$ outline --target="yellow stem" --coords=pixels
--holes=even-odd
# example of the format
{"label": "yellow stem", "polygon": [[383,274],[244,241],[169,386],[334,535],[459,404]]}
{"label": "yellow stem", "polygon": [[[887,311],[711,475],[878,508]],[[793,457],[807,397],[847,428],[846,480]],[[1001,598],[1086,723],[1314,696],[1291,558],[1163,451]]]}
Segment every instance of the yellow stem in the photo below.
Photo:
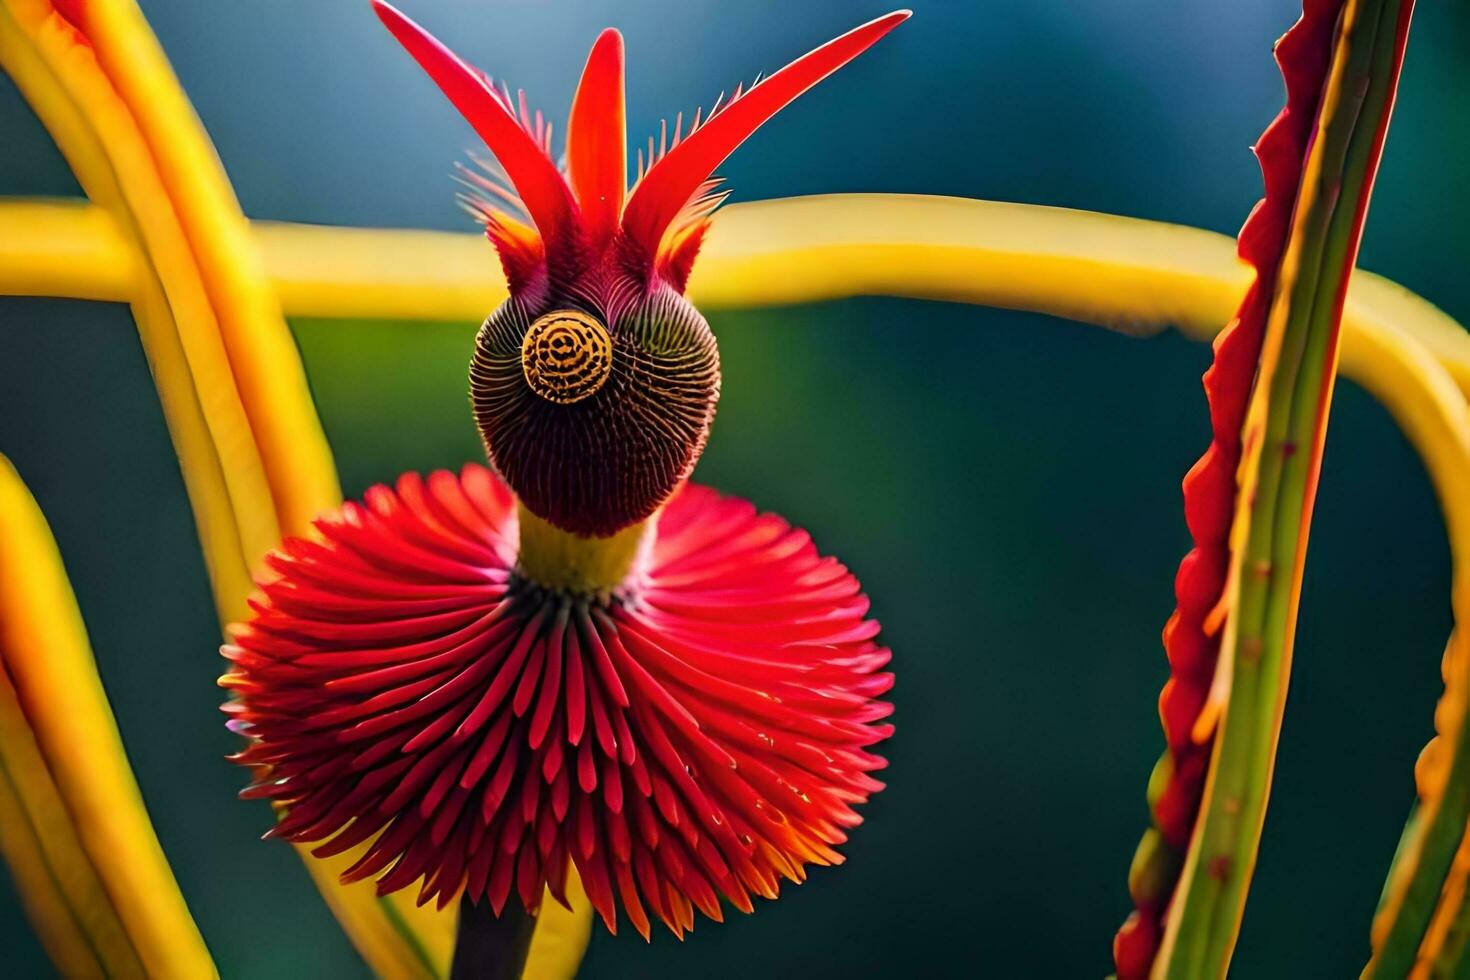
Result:
{"label": "yellow stem", "polygon": [[[1252,272],[1235,257],[1234,238],[1197,228],[1069,209],[918,195],[851,194],[784,199],[732,205],[720,211],[690,283],[690,297],[704,309],[755,308],[872,295],[944,300],[1046,313],[1146,336],[1172,326],[1197,339],[1212,336],[1233,313]],[[288,317],[478,322],[507,295],[487,242],[475,233],[313,226],[256,221],[251,231]],[[129,245],[84,205],[72,202],[0,200],[0,294],[53,295],[123,300]],[[1366,322],[1397,324],[1435,354],[1462,389],[1470,393],[1470,334],[1422,297],[1360,268],[1353,275],[1343,319],[1349,332]],[[67,262],[72,255],[87,256],[87,266]],[[88,270],[93,267],[107,271],[101,283]]]}
{"label": "yellow stem", "polygon": [[517,571],[528,580],[546,589],[581,594],[607,595],[623,583],[633,567],[653,519],[643,521],[603,538],[582,537],[559,529],[518,503],[519,543]]}
{"label": "yellow stem", "polygon": [[0,455],[0,848],[11,862],[38,930],[57,963],[68,975],[184,977],[215,976],[214,967],[154,833],[101,684],[81,616],[45,518],[8,461]]}

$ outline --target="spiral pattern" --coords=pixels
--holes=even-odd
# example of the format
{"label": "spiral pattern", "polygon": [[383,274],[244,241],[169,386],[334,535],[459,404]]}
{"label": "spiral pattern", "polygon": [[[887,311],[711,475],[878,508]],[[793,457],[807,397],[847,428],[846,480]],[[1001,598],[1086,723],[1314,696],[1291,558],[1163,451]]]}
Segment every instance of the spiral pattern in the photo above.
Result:
{"label": "spiral pattern", "polygon": [[588,397],[600,389],[606,381],[612,369],[612,342],[606,328],[593,317],[576,310],[559,310],[542,316],[533,323],[522,341],[521,350],[522,371],[529,386],[541,397],[556,404],[572,404]]}
{"label": "spiral pattern", "polygon": [[[651,516],[691,471],[707,439],[720,387],[718,348],[713,333],[696,308],[672,290],[662,287],[630,305],[607,303],[593,309],[584,298],[556,298],[534,307],[511,298],[487,318],[478,335],[470,373],[470,387],[477,424],[492,464],[530,511],[565,532],[586,537],[606,537]],[[537,358],[544,338],[551,358],[550,330],[574,330],[585,321],[606,324],[611,343],[610,366],[600,387],[574,401],[550,390],[547,379],[531,375],[526,358]],[[567,350],[576,349],[574,334],[567,333]]]}

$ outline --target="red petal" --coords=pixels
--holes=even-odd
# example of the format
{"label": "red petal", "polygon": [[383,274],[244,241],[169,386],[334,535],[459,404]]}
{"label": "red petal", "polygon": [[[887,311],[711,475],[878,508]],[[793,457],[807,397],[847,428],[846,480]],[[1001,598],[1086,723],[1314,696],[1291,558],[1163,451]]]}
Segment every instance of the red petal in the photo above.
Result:
{"label": "red petal", "polygon": [[616,29],[605,29],[593,45],[572,103],[567,132],[567,161],[570,181],[580,207],[584,231],[593,243],[605,242],[615,232],[621,215],[626,187],[626,146],[623,39]]}
{"label": "red petal", "polygon": [[680,212],[720,164],[749,136],[790,102],[859,55],[909,16],[910,12],[902,9],[871,21],[806,54],[749,89],[713,115],[654,164],[633,191],[624,214],[623,229],[650,259],[659,254],[664,235]]}
{"label": "red petal", "polygon": [[541,145],[526,129],[483,73],[469,65],[421,27],[383,0],[373,0],[373,6],[381,21],[463,115],[498,160],[521,197],[544,242],[562,242],[570,228],[570,197],[565,181]]}
{"label": "red petal", "polygon": [[484,467],[470,467],[461,475],[408,476],[321,520],[319,542],[290,541],[270,559],[278,578],[266,584],[229,652],[232,726],[256,740],[236,761],[265,769],[248,795],[275,799],[289,811],[274,834],[337,854],[381,834],[348,874],[353,879],[377,877],[380,892],[420,883],[419,900],[445,902],[462,888],[499,910],[513,893],[532,909],[548,886],[560,901],[567,864],[578,868],[594,906],[612,929],[619,905],[642,934],[652,914],[677,934],[692,927],[695,909],[720,919],[719,894],[748,911],[750,892],[775,897],[780,879],[802,881],[807,863],[838,864],[847,829],[861,822],[853,808],[882,786],[867,774],[885,765],[868,747],[887,736],[887,660],[856,580],[784,521],[700,487],[683,487],[666,506],[636,583],[607,603],[549,592],[514,578],[515,500]]}

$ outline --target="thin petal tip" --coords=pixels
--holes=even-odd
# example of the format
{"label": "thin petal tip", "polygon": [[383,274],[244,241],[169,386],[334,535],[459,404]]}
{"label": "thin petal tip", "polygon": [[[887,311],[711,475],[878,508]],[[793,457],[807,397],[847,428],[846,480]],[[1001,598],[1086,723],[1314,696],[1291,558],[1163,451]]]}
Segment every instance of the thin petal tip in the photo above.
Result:
{"label": "thin petal tip", "polygon": [[614,27],[607,27],[600,32],[593,46],[593,50],[599,50],[609,46],[616,46],[620,51],[625,43],[621,31]]}

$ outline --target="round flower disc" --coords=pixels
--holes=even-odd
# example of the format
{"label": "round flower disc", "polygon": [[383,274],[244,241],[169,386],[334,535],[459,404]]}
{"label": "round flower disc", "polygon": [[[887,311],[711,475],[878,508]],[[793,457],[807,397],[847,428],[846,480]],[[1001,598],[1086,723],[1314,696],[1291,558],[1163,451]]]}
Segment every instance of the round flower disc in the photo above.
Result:
{"label": "round flower disc", "polygon": [[847,829],[861,822],[853,808],[882,786],[869,774],[885,763],[868,749],[888,735],[888,660],[858,583],[841,563],[818,554],[807,534],[738,500],[685,484],[660,513],[626,586],[605,599],[550,592],[516,576],[517,513],[511,491],[484,467],[470,466],[460,474],[407,475],[318,521],[319,540],[292,539],[267,560],[272,573],[228,646],[231,727],[253,741],[236,759],[256,768],[257,780],[243,795],[274,799],[286,813],[272,833],[331,854],[360,849],[347,880],[375,877],[381,894],[421,881],[419,901],[487,898],[498,914],[513,891],[533,911],[545,890],[564,902],[568,867],[576,867],[591,903],[614,932],[618,907],[645,937],[652,917],[679,933],[693,926],[693,909],[721,919],[721,898],[748,912],[752,894],[774,898],[781,878],[801,881],[807,864],[835,864]]}

